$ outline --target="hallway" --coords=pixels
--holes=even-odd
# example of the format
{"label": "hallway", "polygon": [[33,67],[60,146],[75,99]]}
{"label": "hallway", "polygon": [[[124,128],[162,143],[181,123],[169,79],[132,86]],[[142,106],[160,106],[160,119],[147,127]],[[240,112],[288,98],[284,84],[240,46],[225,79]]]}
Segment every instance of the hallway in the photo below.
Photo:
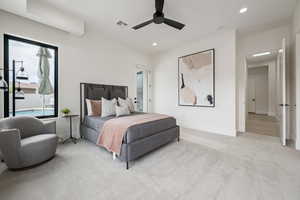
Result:
{"label": "hallway", "polygon": [[254,114],[249,113],[247,118],[246,125],[246,132],[259,134],[262,135],[272,136],[279,137],[279,124],[276,118],[271,116]]}

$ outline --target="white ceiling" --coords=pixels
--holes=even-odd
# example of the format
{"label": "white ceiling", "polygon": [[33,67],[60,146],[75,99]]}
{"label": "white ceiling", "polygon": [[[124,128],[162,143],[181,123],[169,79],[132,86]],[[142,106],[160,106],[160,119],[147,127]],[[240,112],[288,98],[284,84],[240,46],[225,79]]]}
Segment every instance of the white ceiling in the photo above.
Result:
{"label": "white ceiling", "polygon": [[0,9],[29,19],[50,26],[60,29],[78,36],[83,36],[85,29],[85,24],[83,20],[69,13],[59,9],[56,7],[40,0],[0,0]]}
{"label": "white ceiling", "polygon": [[[181,32],[165,25],[158,25],[152,24],[144,28],[137,31],[132,30],[131,27],[147,20],[151,19],[154,12],[154,4],[155,0],[63,0],[42,0],[58,8],[85,20],[87,27],[93,26],[101,31],[104,35],[108,36],[145,53],[153,53],[166,50],[179,45],[185,42],[189,42],[202,36],[214,32],[222,27],[227,28],[235,28],[242,32],[253,31],[264,27],[275,26],[291,18],[297,0],[184,0],[165,0],[164,12],[167,17],[184,23],[187,25]],[[120,27],[116,25],[117,20],[121,20],[129,24],[128,27]],[[244,6],[248,7],[248,12],[243,15],[239,14],[239,9]],[[153,47],[152,42],[157,42],[159,46]]]}

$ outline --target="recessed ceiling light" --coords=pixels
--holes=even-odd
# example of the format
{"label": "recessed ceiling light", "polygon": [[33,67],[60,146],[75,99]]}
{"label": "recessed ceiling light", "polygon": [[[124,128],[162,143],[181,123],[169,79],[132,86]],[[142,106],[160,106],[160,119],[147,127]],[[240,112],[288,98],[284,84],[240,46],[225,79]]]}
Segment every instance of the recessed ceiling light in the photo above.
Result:
{"label": "recessed ceiling light", "polygon": [[153,41],[152,46],[157,46],[158,45],[155,41],[154,43]]}
{"label": "recessed ceiling light", "polygon": [[270,52],[264,52],[262,53],[254,54],[253,57],[258,57],[262,56],[269,55],[272,53]]}
{"label": "recessed ceiling light", "polygon": [[241,14],[247,12],[248,10],[248,8],[246,7],[244,7],[240,9],[240,12]]}

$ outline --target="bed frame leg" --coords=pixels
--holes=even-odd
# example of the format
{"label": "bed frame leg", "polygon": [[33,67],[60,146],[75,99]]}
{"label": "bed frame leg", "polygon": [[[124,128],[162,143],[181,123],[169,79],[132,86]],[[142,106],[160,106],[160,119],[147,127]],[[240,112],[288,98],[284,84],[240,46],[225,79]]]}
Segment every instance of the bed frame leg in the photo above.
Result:
{"label": "bed frame leg", "polygon": [[129,162],[128,151],[128,147],[127,136],[125,137],[126,151],[126,170],[130,169],[129,168]]}
{"label": "bed frame leg", "polygon": [[179,144],[180,140],[180,130],[179,128],[178,133],[177,141]]}

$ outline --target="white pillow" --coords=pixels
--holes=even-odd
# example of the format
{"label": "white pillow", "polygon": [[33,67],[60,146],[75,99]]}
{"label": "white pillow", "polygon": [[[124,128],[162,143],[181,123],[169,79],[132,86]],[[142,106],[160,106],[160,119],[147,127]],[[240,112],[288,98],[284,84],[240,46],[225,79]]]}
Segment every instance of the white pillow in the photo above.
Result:
{"label": "white pillow", "polygon": [[118,101],[121,107],[122,106],[127,106],[128,107],[130,112],[134,112],[134,106],[132,100],[130,98],[126,98],[126,100],[119,97],[118,100]]}
{"label": "white pillow", "polygon": [[108,100],[102,97],[101,101],[102,103],[102,110],[101,117],[105,117],[113,115],[117,114],[116,113],[116,107],[115,107],[117,103],[116,99],[115,98],[111,100]]}
{"label": "white pillow", "polygon": [[128,106],[116,106],[118,105],[115,106],[116,110],[116,115],[117,117],[125,115],[129,115],[130,114],[130,110],[129,110]]}

